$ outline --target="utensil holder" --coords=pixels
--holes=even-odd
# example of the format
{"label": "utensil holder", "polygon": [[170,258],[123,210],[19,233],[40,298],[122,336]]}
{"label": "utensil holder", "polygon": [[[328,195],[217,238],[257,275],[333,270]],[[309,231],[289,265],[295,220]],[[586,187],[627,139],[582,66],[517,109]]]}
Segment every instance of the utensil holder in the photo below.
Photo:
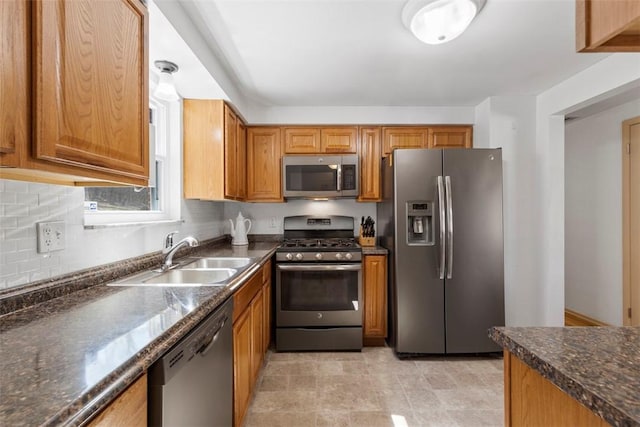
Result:
{"label": "utensil holder", "polygon": [[362,228],[361,226],[358,240],[359,244],[364,247],[364,246],[368,247],[377,245],[376,244],[376,237],[366,237],[362,236]]}

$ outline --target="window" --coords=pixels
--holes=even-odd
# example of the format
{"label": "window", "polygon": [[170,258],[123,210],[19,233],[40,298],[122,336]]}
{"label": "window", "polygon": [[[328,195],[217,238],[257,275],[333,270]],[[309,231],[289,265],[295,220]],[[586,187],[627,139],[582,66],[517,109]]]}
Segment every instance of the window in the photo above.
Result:
{"label": "window", "polygon": [[[181,122],[181,103],[163,101],[150,96],[149,137],[150,178],[148,187],[114,186],[85,187],[85,226],[173,220],[179,219],[179,187],[170,183],[177,180],[171,176],[171,169],[177,169],[179,182],[179,144],[172,144],[178,147],[177,153],[171,153],[177,149],[171,146],[170,141],[179,141]],[[173,158],[177,160],[173,166],[170,161]],[[154,85],[152,80],[149,85]],[[150,87],[150,93],[154,92]]]}

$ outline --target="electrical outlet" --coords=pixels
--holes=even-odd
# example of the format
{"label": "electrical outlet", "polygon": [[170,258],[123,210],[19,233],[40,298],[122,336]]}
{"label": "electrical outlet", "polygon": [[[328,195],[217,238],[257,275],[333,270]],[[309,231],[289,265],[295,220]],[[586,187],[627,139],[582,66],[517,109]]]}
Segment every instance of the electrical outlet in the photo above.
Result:
{"label": "electrical outlet", "polygon": [[277,228],[278,226],[277,220],[276,217],[270,217],[269,222],[269,228]]}
{"label": "electrical outlet", "polygon": [[64,221],[53,221],[51,222],[44,222],[36,223],[37,229],[37,252],[40,253],[49,253],[48,252],[61,250],[65,248],[65,240],[66,234]]}

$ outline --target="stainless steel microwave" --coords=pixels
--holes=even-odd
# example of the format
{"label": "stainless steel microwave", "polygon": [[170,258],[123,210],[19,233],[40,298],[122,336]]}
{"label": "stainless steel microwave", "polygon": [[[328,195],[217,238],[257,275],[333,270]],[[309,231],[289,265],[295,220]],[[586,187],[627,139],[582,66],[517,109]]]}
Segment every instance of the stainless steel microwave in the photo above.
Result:
{"label": "stainless steel microwave", "polygon": [[283,158],[282,178],[283,186],[283,194],[285,198],[324,198],[357,197],[359,189],[358,155],[329,155],[325,156],[319,155],[315,156],[301,155],[288,155]]}

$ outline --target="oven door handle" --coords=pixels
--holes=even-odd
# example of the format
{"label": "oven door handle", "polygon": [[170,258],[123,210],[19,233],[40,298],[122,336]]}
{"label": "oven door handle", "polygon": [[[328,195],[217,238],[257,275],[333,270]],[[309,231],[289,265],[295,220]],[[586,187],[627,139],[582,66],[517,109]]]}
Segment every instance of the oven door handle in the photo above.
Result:
{"label": "oven door handle", "polygon": [[333,264],[311,265],[306,264],[304,265],[290,265],[276,264],[277,269],[288,271],[337,271],[335,270],[344,271],[358,271],[362,269],[361,264]]}

